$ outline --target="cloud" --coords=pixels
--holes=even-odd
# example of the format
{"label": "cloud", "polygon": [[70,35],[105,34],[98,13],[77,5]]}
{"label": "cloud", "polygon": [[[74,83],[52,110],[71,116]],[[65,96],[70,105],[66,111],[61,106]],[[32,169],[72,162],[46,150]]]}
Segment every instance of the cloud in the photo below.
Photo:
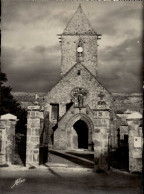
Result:
{"label": "cloud", "polygon": [[127,60],[129,60],[133,61],[134,59],[138,59],[142,57],[141,55],[142,43],[142,39],[139,37],[133,37],[135,38],[130,38],[126,40],[125,40],[120,44],[117,46],[108,46],[103,49],[101,49],[100,53],[100,57],[101,55],[103,61],[115,60],[127,62]]}
{"label": "cloud", "polygon": [[[72,2],[40,1],[31,2],[33,1],[9,1],[3,1],[2,10],[2,67],[8,76],[9,83],[15,91],[36,91],[47,92],[60,78],[60,71],[61,55],[59,43],[57,35],[63,32],[67,24],[77,8],[79,2]],[[104,85],[111,91],[117,91],[121,92],[126,91],[132,91],[130,92],[140,91],[141,83],[141,44],[136,41],[141,41],[142,33],[142,6],[141,2],[130,3],[126,2],[117,3],[113,2],[88,2],[82,2],[82,7],[92,26],[98,33],[102,33],[102,39],[97,43],[101,46],[98,49],[98,56],[99,78]]]}
{"label": "cloud", "polygon": [[[141,32],[142,28],[142,10],[139,4],[134,4],[136,5],[131,6],[125,2],[125,3],[118,6],[114,5],[116,4],[111,4],[111,8],[107,8],[107,4],[105,7],[105,11],[103,15],[100,11],[100,13],[93,15],[96,16],[92,18],[92,21],[93,27],[101,33],[106,35],[113,36],[117,35],[119,33],[123,34],[123,32],[130,31],[131,31],[132,35],[136,32],[140,30]],[[141,24],[141,28],[137,27]],[[112,11],[109,11],[110,10]],[[126,25],[127,24],[129,25]]]}
{"label": "cloud", "polygon": [[60,52],[60,47],[57,45],[55,45],[47,47],[40,45],[36,46],[33,48],[33,52],[34,51],[37,53],[45,53],[54,55]]}
{"label": "cloud", "polygon": [[3,2],[2,11],[2,23],[3,29],[8,30],[14,30],[16,26],[22,28],[26,26],[30,28],[38,27],[39,26],[43,28],[47,28],[51,25],[65,25],[68,21],[69,16],[71,16],[72,12],[65,9],[64,11],[62,6],[59,7],[55,6],[55,2],[38,2],[24,1],[20,2],[14,1],[9,1],[9,3],[6,1]]}
{"label": "cloud", "polygon": [[101,82],[105,85],[112,91],[120,91],[137,92],[141,90],[142,84],[142,57],[141,53],[142,45],[137,42],[138,39],[139,41],[139,37],[131,39],[129,39],[116,47],[109,46],[102,50],[101,51],[99,58],[99,75]]}
{"label": "cloud", "polygon": [[22,49],[18,49],[3,47],[2,52],[2,70],[7,73],[8,78],[10,86],[16,91],[39,91],[44,92],[49,90],[60,78],[60,57],[46,54],[44,55],[40,52],[38,56],[37,51],[36,49],[36,52],[33,48],[28,50]]}

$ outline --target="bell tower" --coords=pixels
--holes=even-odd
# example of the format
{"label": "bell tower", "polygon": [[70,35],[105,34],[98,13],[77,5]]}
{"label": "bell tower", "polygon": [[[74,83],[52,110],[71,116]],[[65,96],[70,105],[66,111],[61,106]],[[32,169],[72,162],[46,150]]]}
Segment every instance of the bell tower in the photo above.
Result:
{"label": "bell tower", "polygon": [[61,50],[61,76],[64,76],[77,62],[81,63],[95,76],[97,76],[97,41],[101,35],[96,33],[90,24],[82,9],[81,5],[79,5],[75,13],[66,27],[63,33],[58,36],[60,36]]}

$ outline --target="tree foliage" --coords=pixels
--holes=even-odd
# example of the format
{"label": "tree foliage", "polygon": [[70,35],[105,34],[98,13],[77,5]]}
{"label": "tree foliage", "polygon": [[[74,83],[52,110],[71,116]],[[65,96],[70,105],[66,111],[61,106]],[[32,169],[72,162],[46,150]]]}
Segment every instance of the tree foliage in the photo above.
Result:
{"label": "tree foliage", "polygon": [[1,115],[5,114],[10,113],[14,115],[19,119],[17,123],[16,130],[16,132],[21,132],[26,131],[26,127],[25,125],[26,123],[27,111],[21,107],[19,103],[16,100],[11,93],[12,88],[10,86],[6,86],[5,84],[7,81],[7,79],[6,74],[1,72],[0,75],[0,96],[0,115]]}

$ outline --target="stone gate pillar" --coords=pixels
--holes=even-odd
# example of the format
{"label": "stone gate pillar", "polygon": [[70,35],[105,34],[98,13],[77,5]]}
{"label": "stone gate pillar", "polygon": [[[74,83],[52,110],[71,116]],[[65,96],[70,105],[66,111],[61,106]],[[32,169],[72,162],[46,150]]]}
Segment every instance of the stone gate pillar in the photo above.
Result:
{"label": "stone gate pillar", "polygon": [[9,165],[14,164],[15,152],[15,128],[17,121],[17,117],[11,114],[4,114],[6,115],[2,115],[0,119],[0,165],[8,164]]}
{"label": "stone gate pillar", "polygon": [[108,110],[99,110],[94,113],[94,127],[93,136],[94,150],[94,154],[95,170],[97,171],[102,170],[107,171],[108,169],[108,160],[109,158],[108,151],[110,144],[110,114]]}
{"label": "stone gate pillar", "polygon": [[39,152],[40,138],[40,134],[42,130],[41,129],[43,125],[42,126],[43,118],[43,112],[40,111],[40,106],[29,106],[28,109],[29,109],[28,113],[27,122],[27,138],[26,155],[26,165],[33,166],[38,166],[39,164]]}
{"label": "stone gate pillar", "polygon": [[139,126],[142,126],[142,115],[140,113],[136,112],[133,113],[128,115],[127,119],[128,127],[128,133],[129,141],[128,139],[129,147],[129,171],[132,172],[142,172],[142,148],[143,142],[142,127]]}

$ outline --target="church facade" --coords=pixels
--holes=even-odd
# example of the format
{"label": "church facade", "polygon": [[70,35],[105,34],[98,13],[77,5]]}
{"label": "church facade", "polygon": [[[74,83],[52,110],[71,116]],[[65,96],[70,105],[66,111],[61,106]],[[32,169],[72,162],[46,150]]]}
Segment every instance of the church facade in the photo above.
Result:
{"label": "church facade", "polygon": [[60,150],[75,150],[79,149],[88,150],[94,150],[95,156],[95,160],[96,162],[101,154],[105,159],[107,156],[108,146],[109,142],[115,148],[114,114],[113,105],[113,99],[112,95],[97,79],[97,41],[101,35],[94,31],[80,6],[79,7],[63,32],[60,36],[61,41],[61,79],[48,93],[45,100],[44,108],[49,114],[49,125],[48,140],[50,148]]}
{"label": "church facade", "polygon": [[[12,129],[11,137],[15,136],[14,129],[17,119],[14,115],[8,114],[1,116],[0,123],[0,135],[1,143],[0,164],[14,163],[15,158],[12,150],[16,149],[15,145],[17,145],[17,151],[23,147],[23,154],[26,150],[26,158],[24,154],[23,162],[28,166],[35,166],[49,162],[49,153],[56,153],[56,154],[76,152],[89,153],[94,155],[94,161],[92,162],[97,170],[100,169],[107,170],[109,166],[121,169],[129,170],[131,172],[142,172],[142,146],[143,148],[142,115],[140,109],[142,106],[142,96],[134,94],[130,96],[129,94],[119,95],[113,94],[99,82],[98,78],[97,61],[97,43],[101,35],[94,31],[85,15],[80,4],[78,8],[62,34],[60,34],[61,54],[61,80],[45,95],[41,96],[41,99],[36,95],[35,103],[33,104],[32,94],[29,98],[30,101],[26,101],[28,110],[27,123],[27,129],[23,139],[20,145],[18,142],[14,143],[12,138],[9,139],[9,129]],[[7,149],[8,142],[11,144],[9,152]],[[110,162],[110,156],[114,157]]]}

